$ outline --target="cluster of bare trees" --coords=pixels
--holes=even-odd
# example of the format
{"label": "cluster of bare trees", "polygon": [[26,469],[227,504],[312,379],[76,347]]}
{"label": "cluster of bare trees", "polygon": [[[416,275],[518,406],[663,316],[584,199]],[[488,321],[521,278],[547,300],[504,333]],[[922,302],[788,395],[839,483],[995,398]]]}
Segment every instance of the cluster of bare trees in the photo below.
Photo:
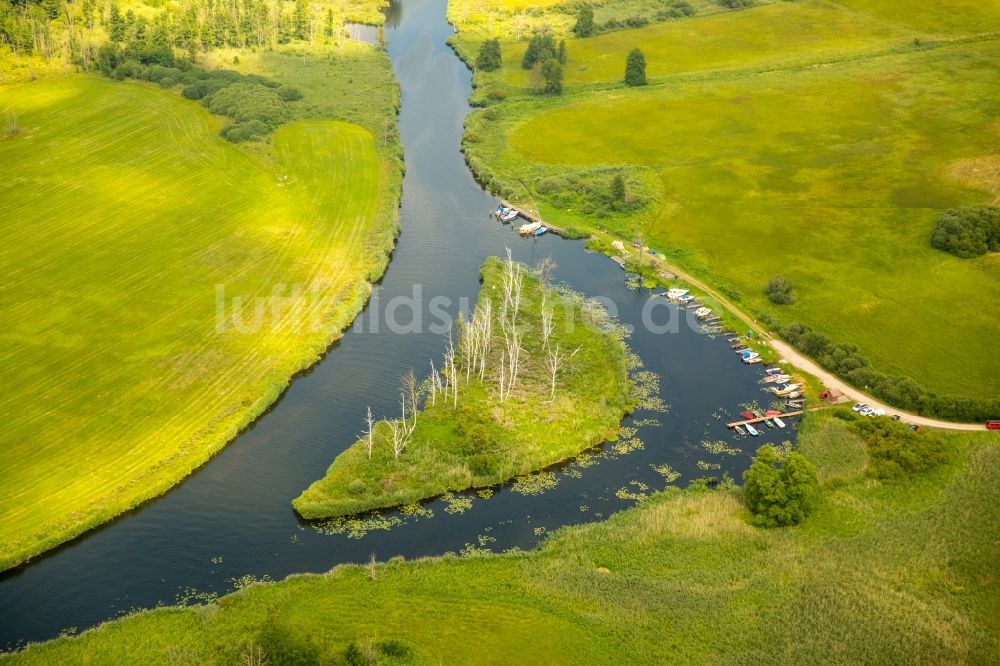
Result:
{"label": "cluster of bare trees", "polygon": [[[457,347],[450,332],[441,367],[436,367],[432,359],[429,379],[421,386],[412,370],[403,377],[400,393],[400,417],[386,420],[388,440],[396,460],[411,442],[417,422],[419,400],[424,394],[433,406],[439,397],[450,401],[456,409],[462,380],[467,384],[473,381],[486,381],[489,375],[496,379],[497,398],[501,403],[508,400],[517,386],[527,354],[524,344],[525,328],[521,319],[525,272],[513,259],[509,248],[501,272],[499,304],[496,308],[490,294],[483,295],[471,315],[458,317],[460,335]],[[550,392],[550,400],[554,399],[560,370],[566,361],[576,355],[580,348],[567,355],[558,344],[550,345],[554,329],[554,309],[548,302],[545,286],[556,263],[549,258],[539,264],[538,273],[541,288],[541,344]],[[369,406],[366,421],[366,429],[362,435],[369,460],[375,445],[375,423]]]}

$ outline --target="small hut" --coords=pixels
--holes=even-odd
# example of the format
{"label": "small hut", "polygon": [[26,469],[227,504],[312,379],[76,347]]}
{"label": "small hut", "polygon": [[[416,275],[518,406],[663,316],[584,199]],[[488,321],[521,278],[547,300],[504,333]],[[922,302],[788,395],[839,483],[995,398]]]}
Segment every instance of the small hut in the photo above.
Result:
{"label": "small hut", "polygon": [[831,404],[837,404],[843,400],[843,394],[836,388],[824,390],[820,395],[820,397],[827,402]]}

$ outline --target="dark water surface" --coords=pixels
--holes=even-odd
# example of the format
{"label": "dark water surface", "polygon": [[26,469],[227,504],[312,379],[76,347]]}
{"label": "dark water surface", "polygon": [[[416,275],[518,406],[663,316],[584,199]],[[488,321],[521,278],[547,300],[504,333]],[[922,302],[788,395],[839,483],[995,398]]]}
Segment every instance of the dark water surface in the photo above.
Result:
{"label": "dark water surface", "polygon": [[[445,43],[452,30],[445,20],[445,0],[406,0],[393,6],[386,28],[390,54],[403,91],[400,124],[407,160],[398,248],[372,304],[325,359],[294,382],[274,408],[205,466],[168,494],[14,571],[0,575],[0,647],[49,638],[69,627],[83,629],[129,610],[173,602],[190,590],[220,594],[232,589],[234,579],[247,575],[278,579],[295,572],[322,572],[339,563],[403,555],[409,558],[461,550],[470,544],[498,550],[536,545],[542,533],[562,525],[598,520],[637,501],[619,496],[661,490],[667,482],[650,466],[668,464],[682,474],[677,483],[727,470],[736,476],[749,464],[749,450],[763,442],[795,437],[791,431],[738,443],[725,429],[723,408],[734,415],[744,400],[767,401],[758,382],[762,370],[744,367],[722,339],[710,339],[682,322],[677,333],[655,334],[638,325],[650,292],[627,289],[622,270],[602,255],[585,252],[583,244],[550,236],[527,241],[487,217],[496,201],[475,183],[459,151],[462,122],[469,109],[470,74]],[[502,254],[510,246],[517,260],[532,263],[550,255],[559,263],[554,277],[589,295],[613,300],[621,321],[637,325],[630,342],[647,367],[661,376],[661,397],[670,406],[667,413],[636,412],[634,419],[658,418],[662,425],[640,427],[641,450],[596,456],[589,467],[573,463],[553,471],[558,484],[543,494],[527,495],[503,487],[487,500],[472,494],[472,507],[460,513],[441,500],[428,504],[434,517],[407,517],[393,529],[369,531],[365,536],[323,533],[297,519],[289,502],[323,473],[335,456],[354,441],[369,403],[377,415],[393,413],[400,377],[412,367],[425,376],[430,359],[439,360],[445,344],[440,333],[396,334],[371,324],[394,297],[412,295],[416,284],[425,298],[440,295],[474,302],[478,288],[478,268],[487,256]],[[725,439],[744,451],[736,455],[713,455],[702,448],[701,441]],[[721,471],[698,468],[698,460],[722,464]],[[662,322],[669,309],[659,306],[654,315]]]}

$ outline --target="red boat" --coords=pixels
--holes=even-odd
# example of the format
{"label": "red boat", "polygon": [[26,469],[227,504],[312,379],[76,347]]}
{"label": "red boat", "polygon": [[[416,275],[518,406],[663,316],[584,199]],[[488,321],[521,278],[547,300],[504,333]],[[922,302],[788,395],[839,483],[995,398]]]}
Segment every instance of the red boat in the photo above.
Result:
{"label": "red boat", "polygon": [[749,411],[745,410],[741,412],[741,416],[746,419],[751,419],[755,418],[753,414]]}
{"label": "red boat", "polygon": [[778,410],[768,410],[765,412],[765,416],[779,416],[783,413],[782,412]]}

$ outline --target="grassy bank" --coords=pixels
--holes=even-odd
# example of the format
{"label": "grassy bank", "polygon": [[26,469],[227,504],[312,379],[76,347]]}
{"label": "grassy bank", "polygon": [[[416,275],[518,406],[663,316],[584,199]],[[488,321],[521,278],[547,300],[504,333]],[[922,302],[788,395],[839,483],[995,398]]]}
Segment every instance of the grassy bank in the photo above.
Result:
{"label": "grassy bank", "polygon": [[[277,129],[270,143],[228,144],[217,135],[220,120],[195,103],[155,86],[77,75],[0,88],[0,113],[15,112],[20,132],[0,141],[0,202],[7,245],[0,262],[9,279],[0,289],[0,309],[5,323],[0,364],[5,383],[0,409],[7,416],[0,440],[0,569],[10,567],[163,492],[208,459],[275,400],[295,373],[311,365],[363,307],[371,280],[382,273],[394,239],[401,177],[400,150],[394,127],[398,96],[388,57],[369,46],[348,44],[306,53],[284,49],[261,58],[285,75],[295,70],[303,99],[295,103],[295,120]],[[374,103],[362,108],[344,89],[356,77]]]}
{"label": "grassy bank", "polygon": [[[370,567],[341,566],[322,576],[295,576],[282,583],[253,586],[205,607],[158,610],[106,625],[77,637],[35,646],[9,659],[9,663],[233,663],[256,647],[265,650],[273,664],[296,652],[321,663],[343,663],[348,644],[381,647],[382,663],[593,663],[793,663],[797,664],[988,663],[1000,658],[995,567],[1000,551],[993,536],[1000,503],[1000,447],[991,433],[947,437],[948,462],[934,471],[886,482],[865,477],[866,445],[840,421],[808,419],[805,423],[799,449],[815,461],[824,482],[819,509],[797,528],[764,530],[748,526],[735,493],[667,490],[602,523],[560,530],[536,552],[391,562]],[[387,658],[386,651],[409,656]]]}
{"label": "grassy bank", "polygon": [[[531,95],[517,56],[524,43],[506,42],[501,72],[477,75],[479,100],[494,103],[494,88],[506,99],[470,117],[464,146],[472,167],[491,188],[515,200],[534,201],[554,225],[608,229],[627,239],[638,235],[678,266],[720,288],[746,310],[781,325],[802,321],[838,342],[854,344],[880,371],[909,378],[936,394],[975,397],[1000,392],[1000,365],[991,347],[1000,330],[988,304],[1000,300],[1000,276],[995,255],[962,261],[930,248],[929,238],[935,219],[947,208],[995,200],[1000,186],[991,175],[997,149],[997,38],[981,38],[985,8],[963,17],[963,3],[953,3],[954,18],[929,29],[941,7],[892,12],[888,1],[868,9],[843,4],[813,1],[770,5],[567,42],[566,91],[560,98]],[[652,85],[637,90],[619,85],[625,54],[634,45],[644,46]],[[794,305],[774,306],[763,292],[768,279],[778,273],[794,281],[798,294]],[[610,181],[620,173],[627,183],[627,201],[613,201]]]}
{"label": "grassy bank", "polygon": [[[470,351],[475,345],[472,325],[463,327],[453,370],[449,362],[442,363],[450,385],[440,389],[426,384],[415,401],[423,400],[423,409],[417,412],[408,406],[414,428],[408,444],[396,456],[389,422],[379,422],[373,430],[371,452],[365,436],[338,456],[324,476],[293,501],[297,512],[307,518],[328,517],[405,504],[457,490],[494,485],[520,475],[559,462],[614,436],[630,401],[625,345],[604,314],[575,295],[545,287],[525,268],[493,258],[484,263],[478,313],[491,321],[488,349],[482,356]],[[510,366],[503,337],[503,283],[506,276],[519,276],[523,286],[516,324],[522,335],[518,379],[511,390],[500,392],[502,368]],[[552,330],[546,342],[542,332],[542,311],[551,313]],[[550,361],[557,350],[563,359],[556,369],[554,391]]]}

